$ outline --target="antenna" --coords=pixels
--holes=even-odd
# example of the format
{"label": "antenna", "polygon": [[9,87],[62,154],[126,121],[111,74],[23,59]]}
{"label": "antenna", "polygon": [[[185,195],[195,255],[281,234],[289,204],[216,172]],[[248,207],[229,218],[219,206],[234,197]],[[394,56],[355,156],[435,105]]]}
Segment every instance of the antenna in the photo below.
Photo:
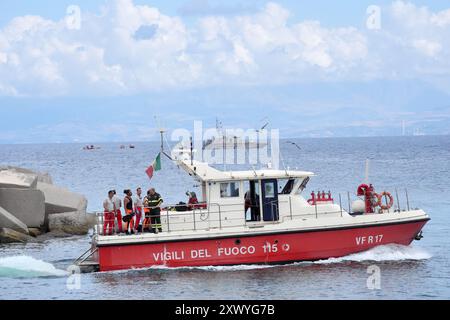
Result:
{"label": "antenna", "polygon": [[252,169],[255,177],[257,177],[257,173],[255,167],[251,164]]}
{"label": "antenna", "polygon": [[191,166],[193,166],[193,139],[191,135],[190,140],[190,152],[191,162]]}
{"label": "antenna", "polygon": [[155,114],[154,119],[155,117],[155,123],[156,121],[159,128],[160,138],[160,150],[161,154],[165,155],[166,157],[172,161],[173,161],[172,157],[167,154],[164,149],[164,135],[166,131],[161,124],[161,122]]}
{"label": "antenna", "polygon": [[268,120],[267,122],[268,118],[269,117],[265,117],[260,120],[261,121],[266,121],[264,125],[261,128],[257,129],[256,128],[257,140],[257,146],[256,144],[258,157],[259,159],[260,143],[260,133],[266,130],[267,126],[268,127],[270,123]]}
{"label": "antenna", "polygon": [[164,153],[164,135],[165,131],[161,128],[159,132],[160,132],[160,145],[161,153]]}
{"label": "antenna", "polygon": [[281,150],[280,149],[279,153],[282,163],[286,176],[289,176],[289,174],[284,161],[284,158],[283,158]]}
{"label": "antenna", "polygon": [[370,160],[368,159],[366,159],[365,172],[365,183],[368,184],[369,184],[370,180],[369,182],[369,174],[370,164]]}
{"label": "antenna", "polygon": [[257,127],[260,128],[258,131],[261,131],[265,129],[269,124],[269,118],[266,116],[259,120],[260,123],[264,123],[263,127],[262,125],[261,127],[260,124],[257,124]]}

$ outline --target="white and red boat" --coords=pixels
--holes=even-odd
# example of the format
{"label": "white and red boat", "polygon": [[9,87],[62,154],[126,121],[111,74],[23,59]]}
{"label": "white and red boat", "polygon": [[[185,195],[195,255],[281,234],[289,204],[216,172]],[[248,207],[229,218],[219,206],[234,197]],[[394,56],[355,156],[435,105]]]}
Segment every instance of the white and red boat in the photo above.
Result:
{"label": "white and red boat", "polygon": [[[377,195],[371,185],[360,185],[357,193],[364,199],[354,202],[352,212],[347,211],[332,199],[331,193],[313,193],[309,201],[303,195],[310,178],[314,176],[313,172],[283,170],[220,171],[203,162],[181,157],[176,160],[177,165],[201,184],[204,205],[192,207],[187,211],[161,210],[162,230],[159,234],[145,233],[134,235],[102,235],[100,231],[94,235],[92,247],[75,262],[84,269],[92,268],[101,271],[106,271],[157,266],[178,267],[259,264],[280,264],[301,261],[311,261],[343,256],[367,250],[376,246],[391,244],[409,245],[413,240],[422,238],[422,229],[430,218],[422,209],[409,209],[401,209],[399,203],[387,192]],[[102,230],[101,220],[97,229]]]}

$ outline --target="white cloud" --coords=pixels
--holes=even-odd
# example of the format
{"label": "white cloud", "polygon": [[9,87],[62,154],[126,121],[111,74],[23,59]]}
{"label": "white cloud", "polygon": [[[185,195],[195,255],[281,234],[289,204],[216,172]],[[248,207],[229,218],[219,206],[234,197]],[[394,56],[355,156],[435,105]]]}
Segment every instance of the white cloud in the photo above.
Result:
{"label": "white cloud", "polygon": [[445,10],[431,16],[431,22],[435,25],[439,27],[445,27],[450,25],[450,9],[446,10]]}
{"label": "white cloud", "polygon": [[183,16],[193,16],[216,15],[230,15],[237,14],[245,12],[252,12],[256,10],[252,5],[234,4],[230,4],[226,3],[218,5],[214,5],[209,2],[209,0],[190,0],[185,3],[178,11]]}
{"label": "white cloud", "polygon": [[202,17],[192,26],[187,26],[180,17],[164,15],[157,8],[135,4],[130,0],[109,1],[98,16],[83,11],[81,30],[68,29],[65,20],[53,21],[36,16],[17,17],[0,31],[0,95],[50,96],[71,95],[114,95],[140,93],[171,88],[185,88],[227,84],[258,84],[265,85],[293,83],[307,81],[337,81],[394,78],[429,77],[432,83],[434,74],[441,76],[450,75],[449,44],[450,9],[432,13],[428,8],[397,0],[390,6],[383,9],[383,21],[388,21],[379,32],[351,27],[327,28],[317,21],[292,22],[290,11],[275,3],[268,3],[257,12],[238,15],[217,15]]}
{"label": "white cloud", "polygon": [[0,64],[6,64],[8,62],[8,58],[6,53],[0,52]]}
{"label": "white cloud", "polygon": [[413,40],[413,44],[416,49],[422,52],[426,55],[430,57],[434,57],[435,56],[441,51],[442,47],[440,43],[423,39]]}

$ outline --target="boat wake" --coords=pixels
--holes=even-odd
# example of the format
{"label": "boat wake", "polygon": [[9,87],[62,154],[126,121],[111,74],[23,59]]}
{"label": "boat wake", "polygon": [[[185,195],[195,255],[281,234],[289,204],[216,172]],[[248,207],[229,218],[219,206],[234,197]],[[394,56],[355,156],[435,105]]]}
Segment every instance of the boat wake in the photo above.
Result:
{"label": "boat wake", "polygon": [[380,262],[401,261],[428,260],[433,256],[426,251],[422,248],[413,246],[407,246],[392,244],[389,245],[379,246],[363,252],[350,255],[338,258],[332,258],[325,260],[320,260],[313,263],[318,264],[332,264],[350,262]]}
{"label": "boat wake", "polygon": [[277,265],[260,265],[254,264],[256,265],[242,265],[220,266],[211,266],[189,267],[177,267],[173,268],[164,266],[154,266],[149,269],[153,270],[188,270],[211,271],[215,272],[220,271],[243,271],[248,270],[265,269],[277,267]]}
{"label": "boat wake", "polygon": [[364,262],[374,262],[417,261],[430,259],[433,256],[422,248],[418,247],[389,244],[391,245],[378,246],[367,251],[338,258],[333,258],[311,262],[306,261],[302,262],[297,262],[289,264],[276,264],[266,265],[262,264],[244,265],[218,266],[181,267],[170,267],[162,265],[157,266],[153,266],[149,268],[139,268],[128,270],[123,270],[113,271],[113,273],[127,273],[131,271],[147,271],[151,270],[160,271],[196,271],[219,272],[225,272],[242,271],[294,266],[305,266],[317,264],[329,265],[353,262],[363,263]]}
{"label": "boat wake", "polygon": [[48,277],[61,277],[69,275],[66,271],[58,269],[53,265],[49,263],[34,258],[29,256],[14,256],[10,257],[4,257],[0,258],[0,277],[17,278],[25,278]]}

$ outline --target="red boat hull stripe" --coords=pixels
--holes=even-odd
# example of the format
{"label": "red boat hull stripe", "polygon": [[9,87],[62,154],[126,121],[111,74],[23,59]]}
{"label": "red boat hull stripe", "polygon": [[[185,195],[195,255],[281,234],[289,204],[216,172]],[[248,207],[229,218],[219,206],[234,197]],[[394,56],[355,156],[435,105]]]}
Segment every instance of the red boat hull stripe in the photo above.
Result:
{"label": "red boat hull stripe", "polygon": [[298,261],[311,261],[343,256],[367,250],[376,246],[390,244],[409,245],[421,230],[428,220],[424,220],[402,223],[330,230],[272,234],[230,237],[226,238],[186,240],[175,242],[153,243],[145,243],[99,247],[99,263],[101,271],[106,271],[137,268],[145,268],[153,266],[181,267],[192,266],[206,266],[256,264],[274,264]]}
{"label": "red boat hull stripe", "polygon": [[[350,226],[330,228],[325,228],[310,230],[283,231],[270,232],[264,233],[257,233],[237,235],[215,236],[207,238],[208,240],[212,240],[234,238],[241,238],[261,236],[269,236],[281,234],[291,234],[320,232],[341,230],[358,229],[369,228],[381,226],[385,226],[407,224],[417,222],[427,222],[431,219],[427,218],[428,219],[421,219],[412,221],[402,222],[397,222],[373,225],[366,225]],[[137,244],[154,244],[174,242],[183,242],[188,241],[192,242],[199,241],[205,241],[207,239],[198,238],[184,238],[180,239],[175,239],[147,241],[141,241]],[[98,244],[97,247],[117,246],[117,244]],[[124,243],[119,246],[136,245],[136,243]]]}

